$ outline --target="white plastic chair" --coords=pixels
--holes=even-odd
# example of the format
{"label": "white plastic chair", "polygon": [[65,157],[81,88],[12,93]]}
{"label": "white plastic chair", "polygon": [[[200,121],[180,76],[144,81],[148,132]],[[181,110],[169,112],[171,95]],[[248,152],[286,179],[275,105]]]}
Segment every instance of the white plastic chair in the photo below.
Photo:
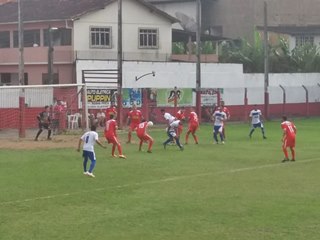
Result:
{"label": "white plastic chair", "polygon": [[69,115],[68,118],[68,128],[71,129],[75,129],[79,128],[79,121],[80,113],[76,113],[73,115]]}

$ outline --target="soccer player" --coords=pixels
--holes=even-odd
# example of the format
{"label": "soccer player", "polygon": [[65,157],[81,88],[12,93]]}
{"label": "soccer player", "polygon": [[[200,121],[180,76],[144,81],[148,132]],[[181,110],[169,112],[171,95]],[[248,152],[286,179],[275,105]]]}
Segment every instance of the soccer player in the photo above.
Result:
{"label": "soccer player", "polygon": [[169,127],[171,123],[175,120],[177,119],[169,113],[164,110],[166,109],[161,109],[161,112],[164,118],[167,122],[168,127]]}
{"label": "soccer player", "polygon": [[226,139],[225,128],[225,121],[230,119],[231,118],[231,114],[229,110],[225,105],[225,102],[223,101],[220,102],[220,107],[222,111],[226,114],[226,118],[224,122],[223,133],[222,131],[224,139]]}
{"label": "soccer player", "polygon": [[[177,119],[169,113],[164,110],[166,109],[161,109],[161,112],[163,116],[166,121],[167,125],[166,132],[167,135],[169,135],[170,124]],[[175,143],[174,139],[172,139],[171,144],[174,145]]]}
{"label": "soccer player", "polygon": [[[91,127],[91,131],[89,131],[83,134],[79,140],[78,145],[77,151],[79,152],[80,150],[81,144],[83,141],[83,155],[82,153],[83,159],[83,163],[84,175],[91,177],[96,177],[93,173],[93,169],[95,168],[96,162],[96,158],[94,150],[94,146],[96,142],[100,147],[107,148],[99,141],[98,137],[98,133],[96,131],[96,125],[92,125]],[[88,172],[87,169],[87,162],[89,158],[91,162]]]}
{"label": "soccer player", "polygon": [[120,158],[126,159],[126,157],[122,152],[122,148],[120,142],[118,141],[116,131],[118,127],[117,124],[116,120],[114,119],[114,115],[110,115],[111,120],[110,118],[106,123],[105,129],[104,133],[105,137],[109,144],[112,143],[112,157],[117,157],[117,155],[115,155],[115,150],[117,146],[119,157]]}
{"label": "soccer player", "polygon": [[282,161],[282,162],[286,162],[290,160],[289,159],[287,148],[290,148],[291,152],[291,157],[292,155],[291,161],[295,161],[295,147],[296,131],[296,127],[292,122],[288,121],[286,116],[283,116],[282,119],[281,127],[283,130],[282,143],[283,141],[282,148],[283,152],[285,156],[285,157]]}
{"label": "soccer player", "polygon": [[223,134],[224,122],[227,117],[225,112],[222,111],[221,107],[218,107],[216,111],[213,113],[212,118],[214,120],[213,135],[215,143],[217,144],[219,143],[217,135],[219,134],[220,136],[221,143],[224,144],[224,136]]}
{"label": "soccer player", "polygon": [[177,130],[177,134],[180,138],[180,136],[183,130],[183,125],[182,123],[185,119],[185,112],[184,108],[180,108],[176,114],[175,117],[176,119],[181,121],[181,125],[180,123],[179,126]]}
{"label": "soccer player", "polygon": [[110,116],[113,115],[113,119],[116,119],[117,112],[115,104],[112,102],[111,103],[110,108],[109,106],[106,110],[106,115],[105,113],[106,120],[110,120],[111,119]]}
{"label": "soccer player", "polygon": [[197,115],[193,108],[192,108],[188,118],[189,120],[188,130],[185,137],[185,144],[189,144],[188,143],[189,134],[191,133],[193,137],[196,144],[198,144],[198,139],[195,133],[196,133],[197,130],[199,126],[198,116]]}
{"label": "soccer player", "polygon": [[180,143],[179,136],[177,134],[177,130],[180,124],[182,124],[180,120],[174,120],[170,125],[167,132],[169,138],[163,143],[164,148],[166,149],[166,145],[175,140],[175,141],[177,145],[180,149],[182,151],[184,150],[183,146]]}
{"label": "soccer player", "polygon": [[154,142],[153,138],[147,133],[147,128],[153,126],[153,122],[151,121],[146,122],[144,119],[138,126],[136,130],[138,138],[140,139],[139,147],[139,151],[141,151],[143,142],[148,142],[148,148],[147,152],[150,153],[152,153],[152,146]]}
{"label": "soccer player", "polygon": [[132,106],[132,110],[128,113],[127,124],[129,126],[128,133],[128,138],[127,143],[131,143],[132,133],[138,126],[141,122],[143,118],[141,111],[137,109],[137,107],[134,103]]}
{"label": "soccer player", "polygon": [[49,106],[45,106],[45,110],[38,114],[37,117],[39,129],[34,140],[37,141],[38,141],[38,137],[39,137],[43,130],[43,129],[47,129],[48,131],[47,140],[51,140],[51,123],[50,110]]}
{"label": "soccer player", "polygon": [[253,133],[258,126],[261,130],[263,137],[263,139],[267,139],[266,138],[264,130],[264,127],[262,122],[260,118],[262,118],[262,115],[261,110],[257,109],[257,107],[258,106],[254,105],[254,109],[250,112],[249,116],[251,119],[251,124],[252,126],[249,134],[250,140],[251,138]]}

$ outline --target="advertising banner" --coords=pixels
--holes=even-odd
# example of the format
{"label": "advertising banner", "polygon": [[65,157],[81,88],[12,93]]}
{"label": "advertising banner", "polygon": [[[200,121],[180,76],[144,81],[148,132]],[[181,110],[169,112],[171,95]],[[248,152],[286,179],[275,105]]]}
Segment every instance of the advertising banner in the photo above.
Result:
{"label": "advertising banner", "polygon": [[[88,88],[87,91],[88,109],[97,109],[106,108],[110,106],[113,101],[116,105],[117,103],[117,89],[111,89],[101,88],[95,87],[97,88]],[[142,98],[141,89],[131,88],[127,89],[123,89],[122,96],[123,107],[126,108],[130,108],[134,102],[138,106],[136,107],[141,107],[142,102]]]}
{"label": "advertising banner", "polygon": [[122,100],[124,109],[125,108],[129,108],[134,104],[139,108],[141,107],[142,103],[142,93],[141,89],[135,88],[126,88],[128,89],[123,89],[123,93]]}
{"label": "advertising banner", "polygon": [[170,106],[174,106],[175,101],[177,101],[177,105],[180,106],[191,106],[193,102],[193,98],[192,89],[179,89],[175,87],[174,88],[166,89],[157,89],[157,106],[161,107]]}

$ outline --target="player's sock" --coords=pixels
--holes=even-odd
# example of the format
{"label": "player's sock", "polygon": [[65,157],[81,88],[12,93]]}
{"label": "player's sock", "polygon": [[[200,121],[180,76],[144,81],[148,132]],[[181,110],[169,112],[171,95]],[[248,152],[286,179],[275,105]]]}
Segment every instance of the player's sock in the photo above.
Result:
{"label": "player's sock", "polygon": [[84,157],[83,166],[84,172],[87,172],[87,160],[89,159],[85,158]]}
{"label": "player's sock", "polygon": [[288,159],[288,153],[287,149],[283,149],[284,155],[285,155],[285,159]]}
{"label": "player's sock", "polygon": [[294,162],[295,158],[295,149],[293,148],[291,148],[292,159]]}
{"label": "player's sock", "polygon": [[122,148],[120,144],[117,145],[117,146],[119,154],[119,155],[123,155],[122,152]]}
{"label": "player's sock", "polygon": [[41,128],[37,133],[35,140],[38,140],[38,138],[42,132]]}
{"label": "player's sock", "polygon": [[250,139],[251,138],[254,131],[254,129],[251,129],[250,133],[249,134]]}
{"label": "player's sock", "polygon": [[213,134],[214,136],[213,135],[215,142],[219,143],[218,142],[217,133],[216,132]]}
{"label": "player's sock", "polygon": [[176,138],[176,142],[180,149],[181,148],[183,147],[181,146],[179,138]]}
{"label": "player's sock", "polygon": [[191,133],[187,132],[185,138],[185,144],[189,143],[188,142],[189,134]]}
{"label": "player's sock", "polygon": [[95,160],[91,161],[91,162],[89,170],[89,173],[93,173],[92,172],[96,164],[96,160]]}
{"label": "player's sock", "polygon": [[172,141],[172,139],[170,138],[166,140],[163,144],[163,145],[167,145],[168,143]]}
{"label": "player's sock", "polygon": [[149,140],[148,151],[152,152],[151,151],[153,143],[153,141],[151,140]]}
{"label": "player's sock", "polygon": [[112,149],[112,156],[114,156],[115,152],[116,146],[117,145],[113,144]]}
{"label": "player's sock", "polygon": [[131,141],[131,139],[132,135],[130,131],[128,134],[128,139],[127,143],[130,143]]}
{"label": "player's sock", "polygon": [[198,144],[198,140],[197,136],[193,134],[193,137],[196,144]]}
{"label": "player's sock", "polygon": [[223,133],[220,133],[220,139],[222,143],[224,141],[224,137]]}
{"label": "player's sock", "polygon": [[48,130],[48,132],[47,139],[52,139],[50,138],[51,136],[51,130]]}

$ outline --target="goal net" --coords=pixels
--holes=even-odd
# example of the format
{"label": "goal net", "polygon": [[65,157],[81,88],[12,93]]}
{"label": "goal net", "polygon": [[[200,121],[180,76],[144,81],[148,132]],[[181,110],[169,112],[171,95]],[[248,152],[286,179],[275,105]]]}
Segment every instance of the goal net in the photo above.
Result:
{"label": "goal net", "polygon": [[[83,84],[59,84],[55,85],[37,85],[15,86],[0,86],[0,138],[32,138],[34,139],[40,127],[39,122],[38,115],[45,111],[45,106],[50,117],[49,128],[51,131],[51,136],[60,134],[64,134],[73,131],[88,129],[88,122],[86,86]],[[40,135],[39,140],[47,137],[47,133]],[[43,130],[47,130],[45,126],[42,126]]]}

